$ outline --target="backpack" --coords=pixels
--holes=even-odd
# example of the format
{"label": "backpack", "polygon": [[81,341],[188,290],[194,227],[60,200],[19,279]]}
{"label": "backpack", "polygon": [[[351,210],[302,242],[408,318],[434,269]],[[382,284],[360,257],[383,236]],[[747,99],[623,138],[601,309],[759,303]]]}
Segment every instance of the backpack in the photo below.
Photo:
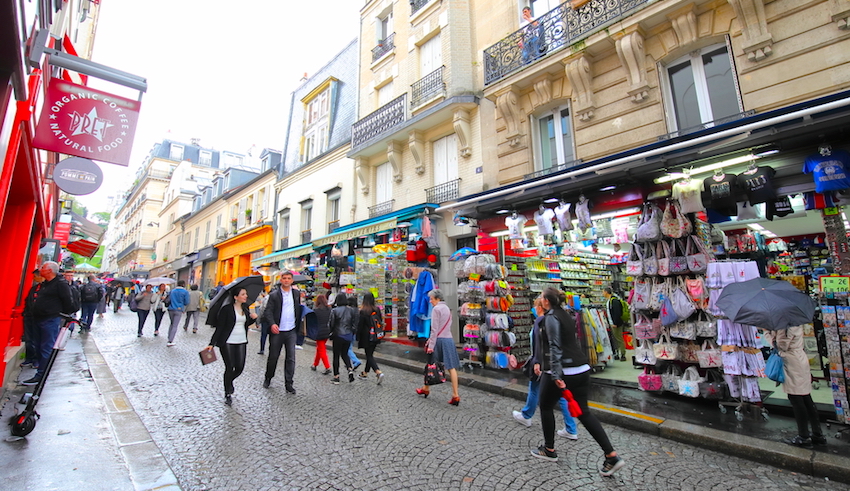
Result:
{"label": "backpack", "polygon": [[385,333],[384,326],[380,313],[374,310],[370,315],[370,323],[369,338],[370,342],[376,342],[381,340],[385,337]]}
{"label": "backpack", "polygon": [[617,297],[617,298],[621,304],[621,319],[624,324],[628,324],[631,320],[630,315],[630,307],[628,303],[624,299]]}
{"label": "backpack", "polygon": [[99,291],[99,287],[95,284],[90,282],[83,285],[81,291],[81,298],[82,302],[90,303],[94,302],[98,302],[100,298]]}
{"label": "backpack", "polygon": [[72,303],[72,312],[69,312],[72,314],[80,310],[81,306],[81,298],[80,289],[75,286],[70,286]]}

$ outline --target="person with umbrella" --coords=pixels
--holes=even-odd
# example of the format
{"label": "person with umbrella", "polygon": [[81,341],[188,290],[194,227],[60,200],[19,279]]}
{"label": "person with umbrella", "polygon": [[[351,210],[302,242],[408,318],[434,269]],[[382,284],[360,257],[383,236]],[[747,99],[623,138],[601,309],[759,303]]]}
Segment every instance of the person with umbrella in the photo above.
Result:
{"label": "person with umbrella", "polygon": [[206,349],[211,352],[214,346],[218,346],[225,366],[224,379],[225,402],[228,406],[232,404],[232,395],[234,391],[234,380],[244,371],[247,349],[247,336],[248,328],[257,320],[257,315],[249,311],[248,304],[248,293],[246,288],[238,287],[228,291],[232,305],[222,305],[215,314],[216,318],[214,324],[216,328]]}
{"label": "person with umbrella", "polygon": [[168,295],[166,284],[164,282],[158,286],[151,299],[151,306],[150,310],[153,311],[155,318],[155,325],[154,336],[158,336],[161,323],[167,309],[165,301]]}
{"label": "person with umbrella", "polygon": [[295,368],[295,350],[297,332],[296,327],[300,326],[302,314],[300,291],[293,287],[293,274],[289,271],[283,271],[280,277],[280,286],[275,288],[270,292],[264,312],[264,320],[269,324],[269,354],[263,384],[263,388],[269,388],[272,379],[275,375],[277,365],[282,349],[286,347],[285,364],[285,388],[287,392],[292,394],[296,393],[293,383]]}

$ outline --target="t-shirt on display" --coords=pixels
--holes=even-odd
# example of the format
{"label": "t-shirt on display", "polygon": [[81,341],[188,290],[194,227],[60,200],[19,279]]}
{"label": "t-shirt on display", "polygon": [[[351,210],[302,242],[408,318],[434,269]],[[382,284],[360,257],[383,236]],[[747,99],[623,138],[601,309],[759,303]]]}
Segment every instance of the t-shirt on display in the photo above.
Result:
{"label": "t-shirt on display", "polygon": [[773,168],[765,166],[758,166],[753,173],[748,170],[739,175],[737,179],[740,186],[744,188],[751,205],[762,203],[776,198],[776,193],[772,181],[772,177],[776,174]]}
{"label": "t-shirt on display", "polygon": [[704,184],[703,180],[687,179],[676,183],[672,187],[672,197],[679,201],[681,211],[684,213],[693,213],[705,210],[702,200],[701,195],[704,188]]}
{"label": "t-shirt on display", "polygon": [[833,150],[830,155],[824,156],[819,154],[808,157],[805,161],[803,169],[804,172],[813,174],[815,184],[815,188],[818,193],[843,189],[850,188],[850,177],[848,177],[848,165],[850,165],[850,154],[843,150]]}

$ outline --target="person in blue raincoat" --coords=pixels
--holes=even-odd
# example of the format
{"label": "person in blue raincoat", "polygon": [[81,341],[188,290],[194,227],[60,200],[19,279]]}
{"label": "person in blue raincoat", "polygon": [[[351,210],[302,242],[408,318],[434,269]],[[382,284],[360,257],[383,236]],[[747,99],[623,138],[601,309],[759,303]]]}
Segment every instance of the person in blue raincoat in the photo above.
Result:
{"label": "person in blue raincoat", "polygon": [[430,334],[430,319],[432,306],[428,294],[434,287],[432,274],[427,271],[422,271],[419,275],[410,297],[409,322],[408,329],[409,333],[416,333],[417,337],[429,338]]}

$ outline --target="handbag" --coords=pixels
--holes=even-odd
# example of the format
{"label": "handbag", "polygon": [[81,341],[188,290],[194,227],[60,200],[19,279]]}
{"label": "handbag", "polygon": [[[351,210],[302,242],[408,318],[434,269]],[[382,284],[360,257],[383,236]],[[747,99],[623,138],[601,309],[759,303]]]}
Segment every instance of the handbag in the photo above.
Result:
{"label": "handbag", "polygon": [[679,351],[680,349],[679,358],[681,362],[696,364],[699,363],[698,353],[701,347],[697,345],[692,341],[688,341],[687,343],[679,345]]}
{"label": "handbag", "polygon": [[683,282],[680,277],[678,286],[673,286],[672,291],[669,297],[673,307],[680,320],[688,319],[696,310],[688,295],[682,290]]}
{"label": "handbag", "polygon": [[775,346],[771,352],[771,353],[766,362],[765,367],[765,374],[769,379],[779,383],[784,383],[785,379],[784,370],[784,362],[778,350]]}
{"label": "handbag", "polygon": [[675,323],[669,327],[670,336],[674,338],[690,340],[696,340],[696,327],[694,323],[688,320],[684,320]]}
{"label": "handbag", "polygon": [[721,352],[717,347],[712,340],[707,340],[703,342],[701,349],[697,353],[699,364],[701,368],[719,368],[723,366],[722,356]]}
{"label": "handbag", "polygon": [[692,230],[692,225],[686,216],[682,213],[677,201],[669,201],[662,217],[660,228],[662,233],[666,236],[673,238],[679,238],[684,237],[690,234]]}
{"label": "handbag", "polygon": [[669,326],[674,324],[680,320],[678,316],[673,308],[671,299],[668,297],[666,297],[663,302],[662,306],[660,310],[660,319],[663,326]]}
{"label": "handbag", "polygon": [[216,361],[217,359],[214,349],[208,350],[206,347],[199,352],[199,354],[202,365],[206,365]]}
{"label": "handbag", "polygon": [[704,377],[700,377],[696,367],[691,366],[686,369],[684,374],[678,382],[678,394],[687,397],[695,398],[699,397],[699,383],[705,381]]}
{"label": "handbag", "polygon": [[671,255],[669,256],[670,270],[670,274],[687,274],[689,271],[687,258],[685,251],[682,247],[681,242],[677,240],[672,241]]}
{"label": "handbag", "polygon": [[666,330],[661,333],[658,342],[653,345],[653,349],[656,359],[665,360],[677,360],[679,356],[679,352],[678,345],[670,339],[668,332]]}
{"label": "handbag", "polygon": [[687,263],[689,270],[694,273],[705,273],[710,258],[701,239],[695,235],[693,235],[687,239],[686,251]]}
{"label": "handbag", "polygon": [[644,275],[650,276],[654,276],[658,275],[658,263],[654,253],[654,249],[651,245],[647,245],[643,251],[644,252],[643,265],[643,271]]}
{"label": "handbag", "polygon": [[690,298],[698,308],[703,309],[707,306],[707,297],[705,285],[702,276],[698,276],[693,279],[689,278],[684,281],[687,292]]}
{"label": "handbag", "polygon": [[645,310],[649,307],[649,302],[653,287],[651,282],[644,279],[635,281],[633,289],[634,293],[631,304],[632,311]]}
{"label": "handbag", "polygon": [[643,209],[641,219],[638,225],[635,237],[635,242],[649,242],[661,239],[660,223],[661,219],[658,207],[651,203],[645,203]]}
{"label": "handbag", "polygon": [[655,365],[657,360],[652,343],[648,340],[644,339],[640,343],[635,350],[635,362],[646,365]]}
{"label": "handbag", "polygon": [[708,369],[706,373],[705,381],[699,383],[699,393],[700,397],[711,400],[719,400],[724,398],[726,390],[727,384],[723,381],[723,377],[717,369]]}
{"label": "handbag", "polygon": [[661,375],[649,370],[651,368],[645,365],[643,373],[638,376],[639,388],[644,391],[661,391],[663,383]]}
{"label": "handbag", "polygon": [[644,270],[643,253],[640,247],[637,243],[633,243],[626,263],[626,269],[627,275],[634,277],[639,277],[644,275]]}
{"label": "handbag", "polygon": [[445,371],[443,363],[439,362],[434,363],[427,363],[424,369],[424,385],[437,385],[446,382]]}
{"label": "handbag", "polygon": [[681,378],[681,370],[674,364],[670,364],[665,372],[662,376],[662,390],[677,393],[679,392],[678,382]]}
{"label": "handbag", "polygon": [[138,312],[138,304],[136,300],[136,295],[135,293],[131,293],[129,302],[128,306],[131,312]]}
{"label": "handbag", "polygon": [[670,253],[669,246],[665,240],[659,240],[656,245],[656,258],[658,265],[658,275],[663,276],[668,276],[671,274],[670,269]]}
{"label": "handbag", "polygon": [[636,318],[637,320],[633,327],[634,337],[640,340],[651,339],[655,339],[660,333],[655,323],[646,316],[642,314],[638,314]]}
{"label": "handbag", "polygon": [[653,283],[652,290],[649,301],[648,310],[655,312],[660,311],[669,288],[669,282],[663,279],[662,281]]}
{"label": "handbag", "polygon": [[716,320],[711,319],[704,311],[700,311],[698,319],[695,321],[696,329],[696,333],[697,337],[709,338],[713,338],[717,337],[717,325]]}
{"label": "handbag", "polygon": [[532,381],[537,381],[539,378],[539,376],[535,374],[533,366],[533,356],[529,356],[524,363],[522,367],[523,373]]}

